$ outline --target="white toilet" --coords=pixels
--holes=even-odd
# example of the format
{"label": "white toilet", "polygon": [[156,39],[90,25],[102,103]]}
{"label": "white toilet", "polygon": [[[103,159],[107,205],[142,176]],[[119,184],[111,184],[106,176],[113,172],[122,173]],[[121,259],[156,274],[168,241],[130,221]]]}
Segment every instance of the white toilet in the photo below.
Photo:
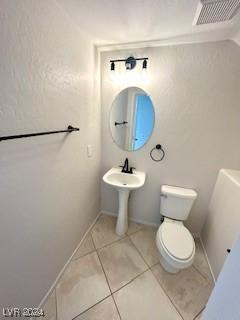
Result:
{"label": "white toilet", "polygon": [[194,201],[197,197],[196,190],[164,185],[161,188],[161,197],[160,212],[164,219],[158,230],[156,238],[156,242],[160,255],[160,263],[165,270],[170,273],[175,273],[190,266],[193,262],[195,253],[195,245],[193,237],[188,229],[184,226],[183,221],[187,219],[191,210]]}

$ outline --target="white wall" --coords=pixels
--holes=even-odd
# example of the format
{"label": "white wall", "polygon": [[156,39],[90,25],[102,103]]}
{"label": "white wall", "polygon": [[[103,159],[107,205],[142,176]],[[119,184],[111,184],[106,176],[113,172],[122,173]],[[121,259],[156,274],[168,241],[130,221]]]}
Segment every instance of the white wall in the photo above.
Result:
{"label": "white wall", "polygon": [[215,278],[217,278],[221,270],[225,260],[228,254],[227,249],[232,247],[234,242],[239,234],[240,226],[240,171],[222,169],[219,173],[210,202],[208,210],[208,215],[202,233],[202,238],[207,255]]}
{"label": "white wall", "polygon": [[240,306],[239,302],[240,280],[239,274],[240,266],[240,238],[238,234],[237,240],[234,243],[231,253],[229,254],[225,262],[216,284],[214,287],[205,309],[201,318],[203,320],[240,320]]}
{"label": "white wall", "polygon": [[[54,0],[33,1],[29,0],[0,0],[0,135],[7,135],[66,128],[69,124],[80,127],[81,132],[68,135],[63,134],[0,142],[0,201],[1,205],[0,220],[0,306],[33,306],[38,305],[95,217],[99,210],[100,119],[99,107],[94,99],[96,86],[93,76],[94,60],[94,49],[89,39],[76,28]],[[94,156],[87,159],[86,144],[92,144],[94,148]]]}
{"label": "white wall", "polygon": [[110,129],[112,133],[112,136],[117,145],[121,146],[125,146],[126,142],[126,135],[127,131],[126,129],[126,125],[115,125],[115,122],[118,122],[127,121],[128,99],[128,92],[126,91],[127,92],[122,92],[115,101],[113,106],[111,110],[110,120],[109,123]]}
{"label": "white wall", "polygon": [[[201,231],[207,212],[208,204],[218,171],[222,167],[238,168],[240,161],[239,137],[240,133],[240,63],[239,65],[240,51],[237,45],[231,41],[223,41],[212,43],[185,45],[107,52],[102,52],[101,56],[102,78],[102,174],[112,166],[122,164],[127,155],[130,159],[130,164],[140,170],[146,171],[147,175],[146,183],[143,188],[133,192],[130,201],[130,215],[136,219],[159,224],[160,185],[164,184],[177,185],[196,189],[199,195],[187,223],[193,233],[197,233]],[[140,86],[151,96],[155,108],[156,116],[155,128],[152,137],[145,147],[134,153],[121,151],[113,142],[108,127],[108,119],[112,101],[118,92],[127,86]],[[131,54],[137,57],[149,56],[148,71],[148,79],[143,78],[138,74],[132,73],[131,77],[120,77],[118,81],[112,81],[109,76],[110,65],[109,60],[125,58]],[[102,182],[101,192],[102,196],[102,209],[106,211],[117,212],[117,192]],[[150,160],[149,152],[156,143],[161,143],[166,151],[166,157],[162,163],[156,163]]]}

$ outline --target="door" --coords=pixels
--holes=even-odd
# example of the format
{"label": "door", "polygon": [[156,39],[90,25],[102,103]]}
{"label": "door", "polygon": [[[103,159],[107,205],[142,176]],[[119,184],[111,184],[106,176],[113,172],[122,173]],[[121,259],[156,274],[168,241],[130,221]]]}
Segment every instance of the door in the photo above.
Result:
{"label": "door", "polygon": [[154,124],[154,111],[153,109],[151,100],[148,95],[138,94],[136,94],[135,99],[135,109],[134,116],[135,122],[134,120],[133,143],[133,150],[136,150],[140,148],[146,143],[152,132]]}

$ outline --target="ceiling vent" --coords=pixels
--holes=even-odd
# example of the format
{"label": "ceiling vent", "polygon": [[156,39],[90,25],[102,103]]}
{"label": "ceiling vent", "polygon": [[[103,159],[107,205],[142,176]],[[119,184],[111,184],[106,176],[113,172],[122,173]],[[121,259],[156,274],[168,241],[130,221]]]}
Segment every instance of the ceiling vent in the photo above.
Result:
{"label": "ceiling vent", "polygon": [[198,6],[196,15],[193,22],[193,25],[198,25],[212,23],[220,22],[229,20],[235,15],[237,11],[240,6],[240,0],[200,0],[200,2]]}

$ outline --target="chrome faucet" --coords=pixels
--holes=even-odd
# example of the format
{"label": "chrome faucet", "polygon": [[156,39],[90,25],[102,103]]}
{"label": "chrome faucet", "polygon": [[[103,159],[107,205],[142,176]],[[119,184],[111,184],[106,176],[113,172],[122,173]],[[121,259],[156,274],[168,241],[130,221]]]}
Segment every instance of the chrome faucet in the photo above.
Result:
{"label": "chrome faucet", "polygon": [[133,174],[133,169],[135,169],[134,167],[130,167],[129,169],[129,162],[127,157],[124,162],[124,165],[120,167],[122,167],[122,171],[120,172],[124,173]]}

